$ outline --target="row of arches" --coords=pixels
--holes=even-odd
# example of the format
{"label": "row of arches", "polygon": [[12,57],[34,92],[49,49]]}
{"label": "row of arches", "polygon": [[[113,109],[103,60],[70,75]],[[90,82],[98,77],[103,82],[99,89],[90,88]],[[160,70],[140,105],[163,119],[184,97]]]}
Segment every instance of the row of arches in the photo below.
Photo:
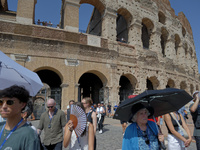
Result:
{"label": "row of arches", "polygon": [[[75,99],[79,101],[84,97],[90,97],[93,99],[93,103],[97,104],[98,103],[102,101],[106,102],[107,103],[112,100],[109,100],[109,96],[112,94],[112,90],[108,87],[108,82],[107,78],[103,74],[98,71],[92,70],[94,71],[88,71],[81,75],[78,81],[78,92],[76,93],[71,93],[73,96],[73,94],[77,94],[78,99]],[[38,119],[44,110],[45,100],[49,97],[55,98],[58,109],[59,108],[61,108],[62,102],[62,75],[59,75],[58,73],[51,69],[42,69],[36,72],[39,76],[44,84],[44,86],[36,98],[34,103],[34,107],[36,107],[35,111],[35,115]],[[118,100],[115,100],[115,103],[118,103],[119,101],[123,101],[128,98],[129,95],[136,94],[141,94],[137,92],[138,85],[139,79],[135,78],[134,75],[128,74],[124,74],[119,77],[118,84],[118,92],[117,94],[119,98]],[[165,88],[169,88],[169,87],[173,88],[178,88],[186,90],[189,89],[190,94],[194,93],[194,89],[199,90],[199,88],[196,84],[196,88],[192,83],[188,88],[186,81],[181,81],[179,86],[174,80],[173,81],[170,77],[166,83]],[[145,90],[152,90],[157,89],[159,88],[160,82],[157,77],[153,76],[150,77],[147,77],[145,82],[143,82],[147,85],[145,87],[141,92]]]}

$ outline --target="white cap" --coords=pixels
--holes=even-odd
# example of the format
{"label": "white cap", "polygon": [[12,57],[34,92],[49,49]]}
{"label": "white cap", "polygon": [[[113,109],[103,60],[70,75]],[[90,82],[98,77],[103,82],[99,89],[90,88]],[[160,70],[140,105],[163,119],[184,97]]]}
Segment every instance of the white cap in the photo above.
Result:
{"label": "white cap", "polygon": [[195,91],[192,96],[194,99],[195,94],[198,93],[199,93],[199,91]]}

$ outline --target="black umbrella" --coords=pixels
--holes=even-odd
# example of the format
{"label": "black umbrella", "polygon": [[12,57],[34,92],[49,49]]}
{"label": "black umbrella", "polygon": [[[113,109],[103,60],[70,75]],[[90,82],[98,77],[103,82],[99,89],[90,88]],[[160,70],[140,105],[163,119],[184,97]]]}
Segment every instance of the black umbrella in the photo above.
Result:
{"label": "black umbrella", "polygon": [[115,113],[113,118],[125,121],[129,121],[132,116],[132,114],[131,109],[134,104],[141,103],[144,105],[148,106],[152,106],[154,109],[154,116],[156,117],[171,112],[176,111],[192,100],[192,97],[184,90],[172,88],[165,88],[167,89],[159,90],[148,90],[133,98],[129,99],[127,99],[120,104],[117,109]]}

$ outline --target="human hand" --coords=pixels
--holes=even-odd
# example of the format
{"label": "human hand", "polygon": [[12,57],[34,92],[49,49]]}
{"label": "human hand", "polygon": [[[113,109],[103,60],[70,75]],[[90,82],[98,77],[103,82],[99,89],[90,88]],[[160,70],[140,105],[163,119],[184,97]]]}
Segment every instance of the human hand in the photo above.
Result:
{"label": "human hand", "polygon": [[193,139],[187,139],[184,143],[185,147],[189,147],[192,140]]}
{"label": "human hand", "polygon": [[69,120],[67,124],[69,130],[72,132],[74,128],[73,121],[71,120]]}
{"label": "human hand", "polygon": [[164,142],[164,135],[162,133],[158,133],[158,139],[160,142]]}

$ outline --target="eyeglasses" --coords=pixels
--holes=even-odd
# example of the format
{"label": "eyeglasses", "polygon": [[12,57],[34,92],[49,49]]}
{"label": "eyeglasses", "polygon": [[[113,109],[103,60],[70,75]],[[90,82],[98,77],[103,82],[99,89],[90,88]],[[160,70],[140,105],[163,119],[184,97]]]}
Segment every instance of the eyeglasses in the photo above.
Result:
{"label": "eyeglasses", "polygon": [[4,102],[5,101],[6,101],[6,104],[10,106],[14,104],[14,100],[4,100],[0,100],[0,106],[2,106]]}
{"label": "eyeglasses", "polygon": [[47,106],[47,108],[53,108],[55,106]]}

